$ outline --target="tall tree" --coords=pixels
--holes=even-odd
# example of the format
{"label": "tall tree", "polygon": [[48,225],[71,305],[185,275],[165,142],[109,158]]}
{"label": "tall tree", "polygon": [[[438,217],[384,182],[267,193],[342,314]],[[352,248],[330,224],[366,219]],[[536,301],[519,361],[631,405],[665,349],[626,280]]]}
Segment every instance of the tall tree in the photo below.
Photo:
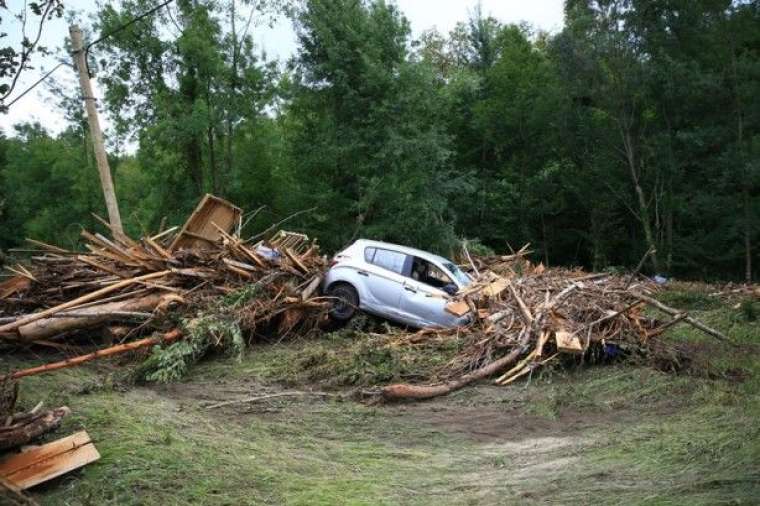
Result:
{"label": "tall tree", "polygon": [[360,234],[440,249],[450,246],[454,239],[445,201],[456,184],[448,169],[448,140],[440,126],[434,95],[429,93],[435,77],[431,67],[411,63],[408,57],[409,25],[394,5],[383,1],[363,2],[359,0],[310,0],[296,16],[300,46],[295,69],[292,101],[287,110],[289,139],[295,180],[302,186],[298,194],[303,206],[317,206],[310,227],[322,231],[324,240],[330,247],[338,247]]}

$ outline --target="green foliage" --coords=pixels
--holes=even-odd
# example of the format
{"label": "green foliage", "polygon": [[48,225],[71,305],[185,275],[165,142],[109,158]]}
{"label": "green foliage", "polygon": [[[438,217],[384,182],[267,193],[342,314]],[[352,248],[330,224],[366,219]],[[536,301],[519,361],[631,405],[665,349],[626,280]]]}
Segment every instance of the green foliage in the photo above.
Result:
{"label": "green foliage", "polygon": [[0,247],[18,246],[25,237],[31,237],[68,247],[73,247],[82,227],[92,227],[95,221],[91,215],[92,211],[105,216],[105,205],[100,202],[97,172],[90,151],[90,146],[81,133],[72,129],[55,138],[50,137],[38,123],[16,126],[16,137],[3,141],[5,166],[0,165],[0,185],[3,189],[0,199]]}
{"label": "green foliage", "polygon": [[754,300],[749,298],[742,300],[739,307],[740,313],[745,322],[754,322],[758,320],[758,314],[760,313],[760,309],[758,303]]}
{"label": "green foliage", "polygon": [[151,355],[136,369],[135,378],[156,382],[167,383],[179,380],[186,375],[190,367],[208,354],[212,350],[221,350],[230,355],[241,358],[245,350],[245,342],[238,324],[223,316],[214,314],[205,314],[184,322],[183,327],[185,338],[178,342],[165,346],[154,346]]}
{"label": "green foliage", "polygon": [[[430,30],[415,40],[398,5],[380,0],[306,0],[283,9],[295,24],[299,45],[295,57],[284,67],[268,61],[253,45],[252,26],[282,13],[283,2],[182,1],[118,32],[93,48],[116,141],[134,140],[138,151],[111,160],[126,229],[137,234],[155,230],[164,216],[172,225],[181,223],[203,193],[211,191],[249,210],[263,208],[245,231],[256,231],[298,211],[311,209],[288,224],[318,238],[328,254],[360,236],[407,244],[449,255],[457,250],[459,237],[477,237],[482,245],[498,253],[531,242],[535,260],[546,264],[631,269],[651,246],[658,250],[643,272],[690,278],[756,280],[760,232],[760,102],[755,98],[760,75],[760,8],[753,2],[611,0],[565,2],[565,27],[556,34],[537,33],[528,25],[505,25],[477,10],[446,35]],[[68,100],[70,129],[54,138],[37,126],[21,126],[13,138],[0,140],[0,248],[17,246],[26,235],[72,247],[80,225],[92,226],[91,210],[104,215],[93,160],[79,106]],[[94,32],[109,32],[154,5],[148,0],[104,4],[96,14]]]}

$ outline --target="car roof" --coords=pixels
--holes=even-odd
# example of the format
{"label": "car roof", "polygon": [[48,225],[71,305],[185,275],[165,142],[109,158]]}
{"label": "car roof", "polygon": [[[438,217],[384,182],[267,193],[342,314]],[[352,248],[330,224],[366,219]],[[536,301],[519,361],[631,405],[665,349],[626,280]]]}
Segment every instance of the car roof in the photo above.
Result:
{"label": "car roof", "polygon": [[390,249],[409,255],[420,257],[424,259],[431,260],[440,263],[450,263],[451,261],[438,255],[418,249],[401,245],[379,241],[364,239],[359,239],[353,244],[365,247],[372,247]]}

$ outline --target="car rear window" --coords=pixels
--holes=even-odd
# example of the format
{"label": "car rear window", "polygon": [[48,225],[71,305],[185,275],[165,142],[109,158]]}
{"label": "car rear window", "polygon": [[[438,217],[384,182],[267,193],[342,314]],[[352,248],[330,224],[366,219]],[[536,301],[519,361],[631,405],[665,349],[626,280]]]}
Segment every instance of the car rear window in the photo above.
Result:
{"label": "car rear window", "polygon": [[366,262],[371,263],[373,262],[373,260],[376,250],[376,248],[372,247],[366,247],[364,251],[364,257]]}
{"label": "car rear window", "polygon": [[373,259],[371,263],[378,266],[399,274],[403,272],[407,255],[394,251],[382,249],[376,249]]}

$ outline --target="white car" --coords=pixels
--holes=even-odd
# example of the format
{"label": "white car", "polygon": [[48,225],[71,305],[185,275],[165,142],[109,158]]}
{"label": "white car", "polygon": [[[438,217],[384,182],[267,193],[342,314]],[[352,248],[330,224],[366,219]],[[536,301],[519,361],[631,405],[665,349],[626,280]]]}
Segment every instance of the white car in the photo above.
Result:
{"label": "white car", "polygon": [[336,301],[330,315],[337,320],[347,320],[353,317],[357,309],[417,328],[430,327],[454,327],[469,323],[470,315],[458,317],[446,311],[445,307],[453,295],[471,282],[471,278],[450,260],[427,252],[403,246],[383,242],[360,239],[334,257],[322,288],[327,295],[335,297]]}

